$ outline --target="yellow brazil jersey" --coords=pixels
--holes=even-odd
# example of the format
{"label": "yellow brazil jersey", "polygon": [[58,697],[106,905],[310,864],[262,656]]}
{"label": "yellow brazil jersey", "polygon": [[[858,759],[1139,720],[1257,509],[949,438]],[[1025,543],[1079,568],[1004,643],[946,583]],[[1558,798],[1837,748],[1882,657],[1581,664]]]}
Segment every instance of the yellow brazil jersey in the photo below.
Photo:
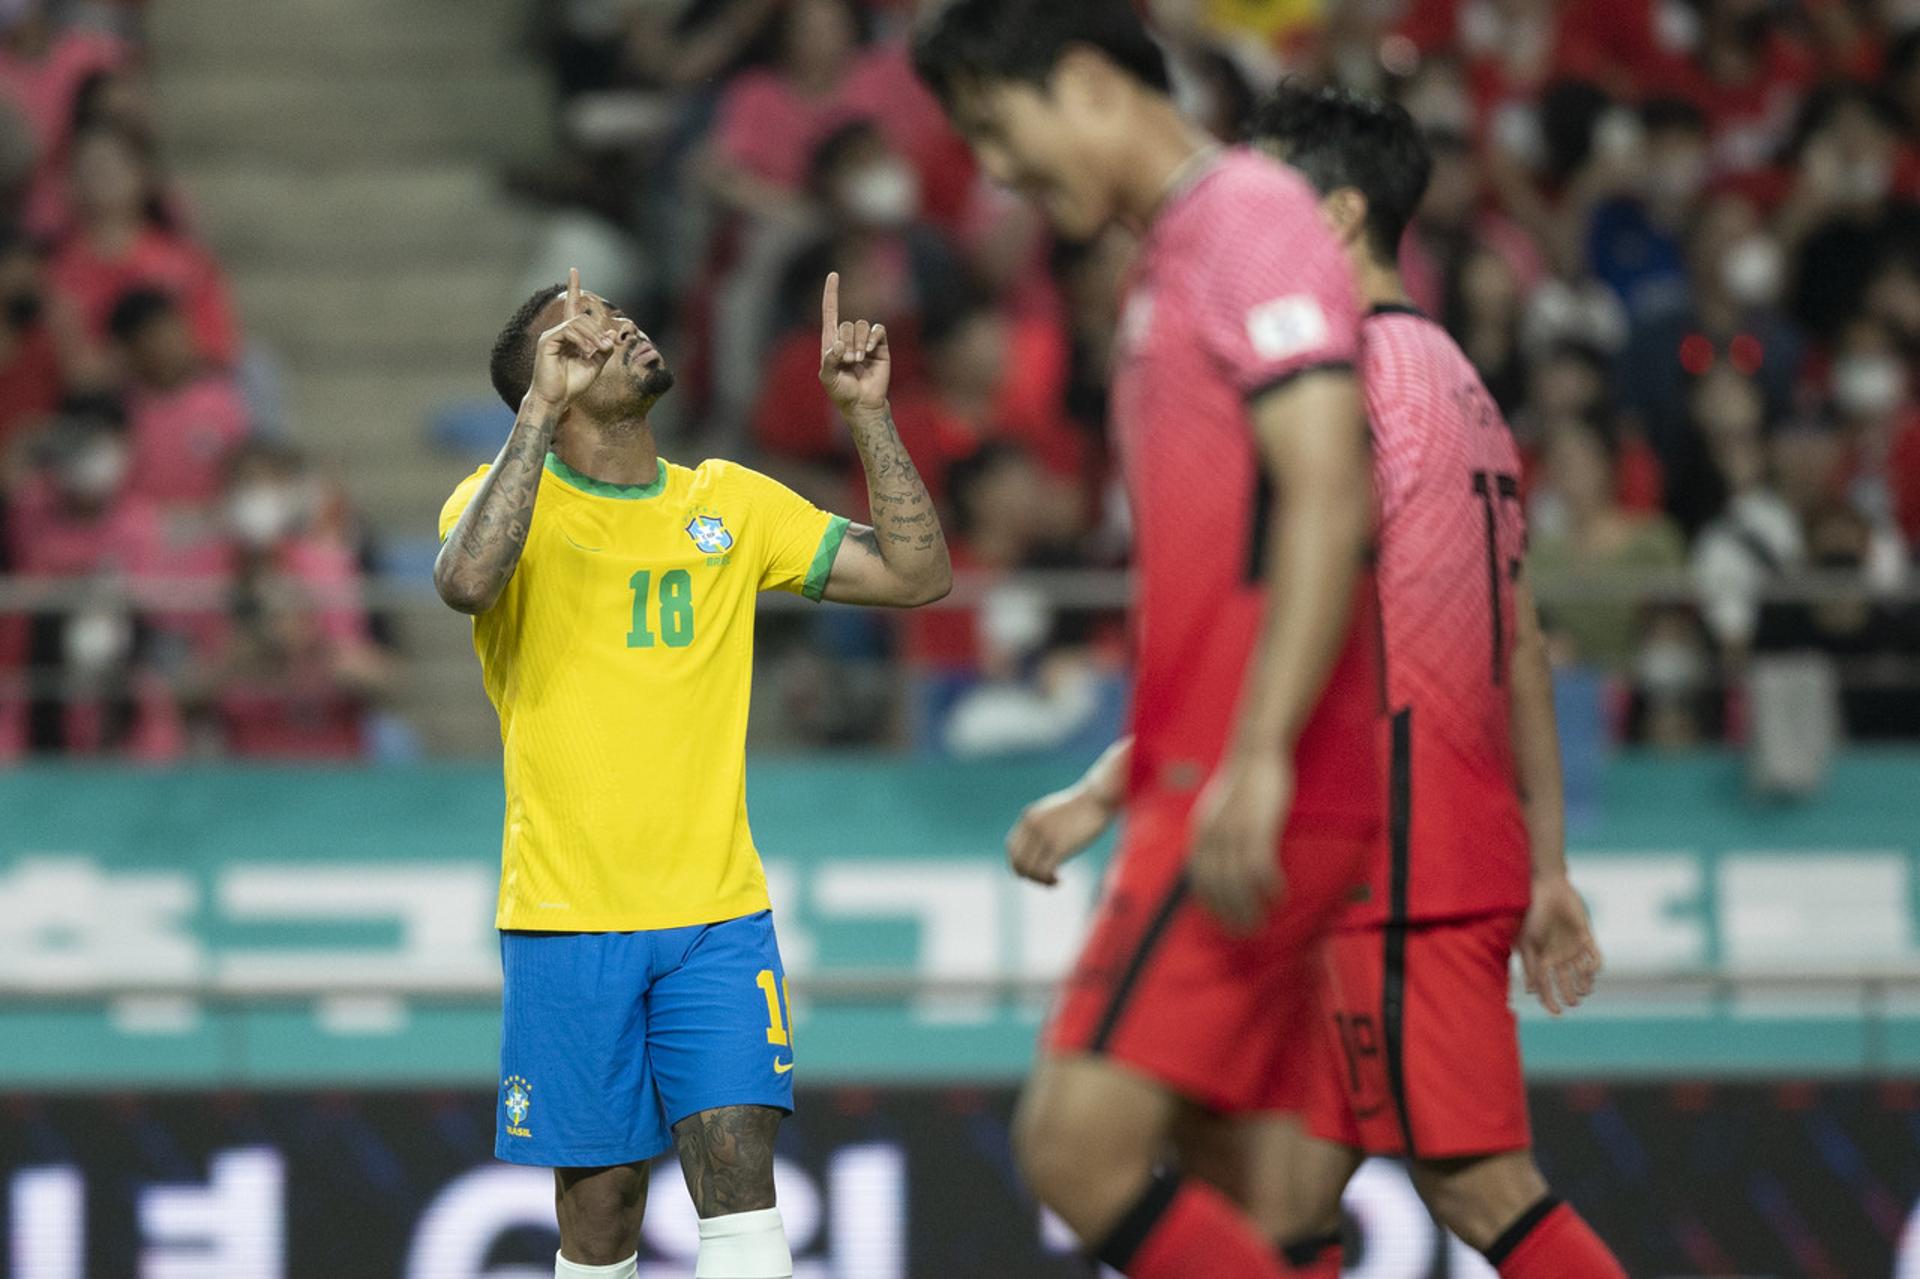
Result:
{"label": "yellow brazil jersey", "polygon": [[[722,460],[689,469],[662,460],[655,484],[614,486],[582,476],[549,453],[521,562],[496,604],[474,620],[474,642],[503,736],[506,804],[497,927],[516,930],[619,931],[671,928],[734,918],[768,908],[765,879],[747,824],[744,762],[756,594],[782,588],[819,600],[847,525],[765,476]],[[447,538],[489,468],[483,467],[460,484],[441,510],[439,536]]]}

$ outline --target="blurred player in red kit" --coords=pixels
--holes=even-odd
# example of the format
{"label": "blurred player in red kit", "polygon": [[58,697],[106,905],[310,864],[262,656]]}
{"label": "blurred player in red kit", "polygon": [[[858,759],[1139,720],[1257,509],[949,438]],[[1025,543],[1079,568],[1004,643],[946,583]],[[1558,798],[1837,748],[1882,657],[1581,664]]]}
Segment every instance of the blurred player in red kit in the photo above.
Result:
{"label": "blurred player in red kit", "polygon": [[1290,1095],[1283,1064],[1307,1060],[1319,943],[1362,879],[1385,809],[1379,776],[1377,628],[1364,567],[1373,521],[1369,460],[1356,375],[1358,304],[1350,269],[1305,180],[1249,150],[1221,150],[1174,108],[1161,55],[1128,0],[959,0],[941,10],[916,41],[916,63],[992,177],[1032,198],[1066,238],[1087,238],[1117,220],[1144,235],[1120,319],[1112,411],[1137,534],[1136,668],[1130,744],[1110,752],[1101,775],[1115,804],[1124,792],[1129,832],[1097,923],[1055,1010],[1015,1128],[1021,1168],[1034,1189],[1101,1261],[1140,1279],[1262,1278],[1286,1273],[1269,1239],[1217,1189],[1158,1166],[1187,1106],[1237,1114],[1276,1108]]}
{"label": "blurred player in red kit", "polygon": [[[1330,1279],[1341,1272],[1340,1194],[1366,1153],[1411,1158],[1416,1185],[1438,1217],[1511,1279],[1613,1279],[1620,1266],[1574,1211],[1551,1196],[1533,1161],[1514,1017],[1508,1005],[1510,955],[1518,947],[1530,986],[1552,1013],[1587,996],[1600,963],[1584,908],[1567,879],[1557,738],[1545,650],[1524,571],[1515,443],[1478,376],[1444,330],[1409,306],[1395,266],[1398,241],[1425,188],[1431,160],[1403,109],[1338,91],[1282,88],[1263,103],[1254,123],[1255,141],[1299,170],[1321,194],[1322,211],[1350,255],[1365,305],[1360,357],[1381,513],[1377,564],[1388,715],[1388,824],[1362,898],[1345,913],[1325,952],[1321,1050],[1292,1104],[1300,1119],[1190,1121],[1181,1132],[1183,1162],[1245,1203],[1299,1273]],[[1044,881],[1106,826],[1100,765],[1085,781],[1030,808],[1009,842],[1017,871]]]}
{"label": "blurred player in red kit", "polygon": [[1525,533],[1516,443],[1475,369],[1442,327],[1411,306],[1397,270],[1397,249],[1432,167],[1419,130],[1403,107],[1343,91],[1282,86],[1255,113],[1254,141],[1307,178],[1353,264],[1363,303],[1360,371],[1372,436],[1380,522],[1377,564],[1389,723],[1387,840],[1363,898],[1348,911],[1326,949],[1322,1055],[1304,1098],[1304,1126],[1266,1151],[1277,1189],[1257,1209],[1301,1272],[1330,1279],[1340,1274],[1340,1193],[1367,1153],[1409,1158],[1416,1186],[1439,1218],[1509,1279],[1625,1279],[1618,1262],[1573,1209],[1552,1196],[1533,1159],[1515,1016],[1509,1005],[1511,955],[1519,949],[1529,988],[1554,1015],[1590,994],[1601,961],[1584,906],[1569,882],[1564,847],[1564,806],[1549,660],[1523,563]]}

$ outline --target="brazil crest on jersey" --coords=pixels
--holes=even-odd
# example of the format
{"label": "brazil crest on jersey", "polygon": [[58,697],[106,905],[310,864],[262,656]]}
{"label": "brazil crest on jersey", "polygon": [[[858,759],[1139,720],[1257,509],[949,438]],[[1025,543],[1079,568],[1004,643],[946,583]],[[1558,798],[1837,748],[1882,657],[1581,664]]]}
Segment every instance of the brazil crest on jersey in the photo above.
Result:
{"label": "brazil crest on jersey", "polygon": [[[581,475],[549,453],[521,562],[496,604],[473,622],[474,644],[502,730],[506,803],[497,927],[516,930],[609,931],[668,929],[735,918],[768,908],[765,880],[746,820],[744,754],[751,676],[755,598],[764,589],[784,589],[819,600],[847,525],[771,479],[732,463],[711,460],[691,469],[662,461],[653,485],[612,486]],[[459,485],[440,512],[439,536],[448,537],[489,468],[483,466]]]}

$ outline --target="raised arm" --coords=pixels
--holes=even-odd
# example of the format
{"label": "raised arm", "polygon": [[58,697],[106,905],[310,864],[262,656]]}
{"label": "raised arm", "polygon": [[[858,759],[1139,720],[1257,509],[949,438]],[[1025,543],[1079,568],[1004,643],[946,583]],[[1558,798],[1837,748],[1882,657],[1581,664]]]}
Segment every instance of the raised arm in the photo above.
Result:
{"label": "raised arm", "polygon": [[852,524],[834,560],[823,598],[845,603],[907,607],[933,602],[950,592],[952,579],[949,555],[934,504],[893,423],[887,397],[890,378],[890,352],[883,324],[840,321],[837,272],[827,277],[822,304],[822,384],[849,427],[865,468],[873,526]]}
{"label": "raised arm", "polygon": [[1252,408],[1260,456],[1276,497],[1267,550],[1266,606],[1259,638],[1250,661],[1226,754],[1196,805],[1189,868],[1195,892],[1229,926],[1250,930],[1282,889],[1275,848],[1292,800],[1294,744],[1318,701],[1345,638],[1354,591],[1372,529],[1370,465],[1358,388],[1350,371],[1331,368],[1305,373],[1262,397]]}
{"label": "raised arm", "polygon": [[1528,834],[1532,869],[1531,904],[1517,945],[1528,988],[1553,1015],[1577,1005],[1591,992],[1602,962],[1584,904],[1570,883],[1565,855],[1564,794],[1548,652],[1524,568],[1514,587],[1516,634],[1510,663],[1511,735],[1517,786]]}
{"label": "raised arm", "polygon": [[432,577],[442,600],[458,612],[477,615],[491,608],[517,568],[529,530],[546,455],[565,407],[591,385],[617,344],[615,336],[599,321],[580,314],[579,271],[571,270],[561,323],[542,334],[536,346],[532,380],[507,441],[437,555]]}

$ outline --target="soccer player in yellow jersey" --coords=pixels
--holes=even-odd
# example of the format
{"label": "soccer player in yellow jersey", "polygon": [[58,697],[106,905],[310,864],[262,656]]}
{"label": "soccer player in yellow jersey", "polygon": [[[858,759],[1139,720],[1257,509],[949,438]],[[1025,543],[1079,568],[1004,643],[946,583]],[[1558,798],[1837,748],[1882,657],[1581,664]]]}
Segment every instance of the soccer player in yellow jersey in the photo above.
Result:
{"label": "soccer player in yellow jersey", "polygon": [[829,275],[823,299],[821,382],[849,426],[867,472],[872,528],[821,511],[775,481],[725,460],[684,467],[659,458],[647,414],[674,381],[663,356],[625,314],[581,286],[577,273],[532,297],[509,322],[492,352],[492,383],[518,415],[498,459],[461,482],[442,509],[435,586],[448,605],[471,616],[485,684],[502,724],[506,801],[498,914],[504,975],[502,1070],[496,1153],[501,1160],[556,1169],[559,1279],[634,1277],[649,1158],[675,1147],[700,1219],[699,1279],[788,1279],[793,1265],[773,1194],[773,1135],[792,1105],[793,1052],[784,977],[744,802],[744,757],[756,593],[772,588],[849,603],[914,607],[950,589],[950,561],[932,502],[889,417],[889,345],[882,325],[838,319],[838,276]]}

